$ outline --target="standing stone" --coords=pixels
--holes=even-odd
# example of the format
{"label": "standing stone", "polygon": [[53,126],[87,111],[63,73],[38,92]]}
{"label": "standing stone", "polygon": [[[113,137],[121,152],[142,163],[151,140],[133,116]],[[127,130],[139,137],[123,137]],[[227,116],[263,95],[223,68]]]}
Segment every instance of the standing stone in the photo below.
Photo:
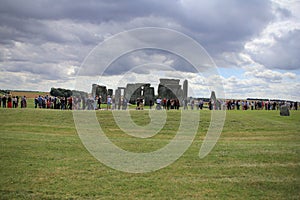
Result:
{"label": "standing stone", "polygon": [[288,108],[287,105],[282,105],[280,108],[280,116],[290,116],[290,113]]}
{"label": "standing stone", "polygon": [[152,101],[153,103],[154,99],[154,89],[153,87],[149,87],[150,85],[149,83],[149,86],[144,88],[144,94],[145,104],[146,106],[150,106],[150,102]]}
{"label": "standing stone", "polygon": [[98,96],[100,97],[101,95],[102,103],[106,103],[107,95],[107,91],[106,86],[96,85],[98,84],[93,84],[92,87],[92,96],[94,99],[97,95]]}
{"label": "standing stone", "polygon": [[119,88],[115,90],[115,101],[116,107],[119,111],[120,110],[121,104],[121,91]]}
{"label": "standing stone", "polygon": [[107,93],[111,98],[113,94],[113,89],[109,89],[108,88]]}
{"label": "standing stone", "polygon": [[93,99],[96,95],[96,91],[98,86],[97,84],[92,84],[92,93],[91,91],[92,95]]}
{"label": "standing stone", "polygon": [[[124,99],[125,87],[117,87],[119,88],[115,90],[115,101],[116,107],[119,111],[120,110],[123,103],[122,102],[122,97],[124,101]],[[123,90],[123,94],[122,96],[122,92]]]}
{"label": "standing stone", "polygon": [[150,100],[154,101],[154,88],[149,86],[151,85],[148,83],[129,83],[131,84],[127,84],[124,95],[125,98],[129,100],[129,103],[134,104],[135,104],[137,99],[140,98],[144,99],[144,105],[148,105],[150,104]]}
{"label": "standing stone", "polygon": [[142,91],[141,87],[145,84],[143,83],[130,83],[128,84],[127,84],[125,92],[125,95],[124,95],[127,100],[129,100],[130,105],[131,104],[135,104],[138,97],[139,99],[142,95]]}
{"label": "standing stone", "polygon": [[187,99],[188,95],[188,81],[186,80],[184,80],[183,85],[183,99]]}
{"label": "standing stone", "polygon": [[[173,99],[179,99],[179,103],[180,101],[181,103],[184,98],[184,92],[181,88],[181,85],[179,85],[180,80],[178,79],[160,79],[160,83],[158,87],[158,96],[162,98]],[[187,93],[187,90],[186,91]]]}
{"label": "standing stone", "polygon": [[215,91],[213,91],[212,90],[210,99],[212,104],[212,109],[216,110],[220,110],[221,108],[221,103],[220,102],[216,97]]}

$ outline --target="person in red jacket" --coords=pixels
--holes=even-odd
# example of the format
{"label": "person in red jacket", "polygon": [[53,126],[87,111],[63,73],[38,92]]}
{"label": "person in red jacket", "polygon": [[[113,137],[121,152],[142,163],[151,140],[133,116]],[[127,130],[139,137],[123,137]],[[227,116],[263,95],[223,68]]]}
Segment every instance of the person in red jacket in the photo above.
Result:
{"label": "person in red jacket", "polygon": [[12,108],[12,99],[11,95],[9,95],[7,101],[7,106],[8,108]]}
{"label": "person in red jacket", "polygon": [[73,105],[73,99],[71,95],[68,99],[68,101],[69,109],[72,110],[73,108],[72,109]]}

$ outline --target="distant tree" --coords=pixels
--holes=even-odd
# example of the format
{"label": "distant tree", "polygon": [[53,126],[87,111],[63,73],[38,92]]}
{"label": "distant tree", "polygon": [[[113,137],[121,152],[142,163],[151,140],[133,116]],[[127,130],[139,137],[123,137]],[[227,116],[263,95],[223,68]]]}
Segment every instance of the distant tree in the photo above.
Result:
{"label": "distant tree", "polygon": [[67,89],[68,90],[64,90],[64,91],[63,94],[64,92],[64,97],[68,97],[72,96],[72,91]]}
{"label": "distant tree", "polygon": [[10,94],[11,91],[9,90],[2,90],[1,88],[0,93],[7,95],[5,94]]}
{"label": "distant tree", "polygon": [[50,93],[51,96],[54,96],[59,97],[57,96],[64,97],[68,97],[72,96],[72,91],[68,89],[58,88],[51,88]]}
{"label": "distant tree", "polygon": [[55,88],[51,88],[50,93],[51,96],[56,96],[56,97],[60,96],[64,96],[63,95],[59,90]]}

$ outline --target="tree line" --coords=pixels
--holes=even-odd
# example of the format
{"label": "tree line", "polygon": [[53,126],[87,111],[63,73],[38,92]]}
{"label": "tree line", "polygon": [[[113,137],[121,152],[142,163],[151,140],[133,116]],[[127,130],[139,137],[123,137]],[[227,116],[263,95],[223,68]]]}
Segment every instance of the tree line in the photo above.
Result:
{"label": "tree line", "polygon": [[72,96],[76,96],[87,97],[88,95],[87,93],[82,91],[72,90],[61,88],[51,88],[50,93],[51,96],[58,97],[66,97],[68,98]]}

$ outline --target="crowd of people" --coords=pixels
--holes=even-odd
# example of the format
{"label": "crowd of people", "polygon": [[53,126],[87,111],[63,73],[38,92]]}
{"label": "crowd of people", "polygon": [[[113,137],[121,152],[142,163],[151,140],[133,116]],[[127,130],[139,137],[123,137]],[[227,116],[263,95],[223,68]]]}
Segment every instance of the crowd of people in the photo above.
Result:
{"label": "crowd of people", "polygon": [[225,104],[226,109],[229,110],[235,110],[233,109],[242,110],[249,110],[247,109],[254,110],[279,110],[280,106],[285,105],[291,110],[298,110],[298,102],[292,102],[286,101],[288,102],[282,101],[254,101],[248,100],[243,101],[239,100],[227,100]]}
{"label": "crowd of people", "polygon": [[[43,96],[40,95],[34,98],[34,107],[37,108],[57,109],[64,110],[90,110],[101,109],[102,99],[102,98],[97,96],[94,98],[90,97],[92,96],[86,97],[77,96],[63,97],[57,97],[47,96],[49,95]],[[112,100],[111,97],[108,97],[107,102],[107,109],[111,109]]]}
{"label": "crowd of people", "polygon": [[10,95],[6,95],[0,96],[0,107],[7,108],[16,108],[20,106],[22,108],[26,108],[27,106],[27,101],[26,96],[18,97],[20,96],[13,96],[9,94]]}
{"label": "crowd of people", "polygon": [[[179,110],[180,106],[180,102],[179,99],[175,98],[177,99],[169,99],[165,98],[161,99],[160,97],[156,99],[156,105],[157,103],[156,109],[161,110],[159,109],[171,110],[169,109],[173,110],[174,109]],[[184,103],[183,101],[184,105],[187,105]]]}
{"label": "crowd of people", "polygon": [[[212,99],[208,102],[205,102],[201,99],[195,100],[197,99],[184,100],[180,103],[179,99],[172,99],[162,98],[158,97],[155,101],[156,105],[155,109],[159,110],[163,109],[168,110],[179,110],[181,105],[185,111],[189,109],[193,110],[195,109],[200,110],[207,108],[210,110],[273,110],[279,110],[281,105],[285,105],[291,110],[298,110],[299,102],[272,101],[252,100],[225,100],[227,101],[218,100],[215,103]],[[34,98],[34,107],[39,108],[69,110],[80,110],[121,109],[126,110],[128,106],[128,101],[124,98],[121,99],[117,103],[114,98],[108,95],[106,100],[104,101],[101,96],[97,96],[94,98],[90,96],[88,97],[75,96],[65,97],[54,97],[47,95],[44,96],[40,95]],[[0,96],[0,107],[7,108],[18,108],[16,107],[27,108],[27,100],[26,96],[19,97],[19,96],[6,95]],[[144,110],[144,99],[139,97],[136,101],[136,110]],[[149,108],[153,109],[154,104],[154,100],[150,100]],[[101,107],[101,106],[105,101],[106,105]]]}
{"label": "crowd of people", "polygon": [[40,108],[57,109],[63,109],[61,110],[69,109],[73,110],[73,101],[72,97],[66,98],[68,97],[52,97],[47,95],[45,96],[39,95],[34,98],[34,107],[36,108]]}
{"label": "crowd of people", "polygon": [[[250,100],[225,100],[227,101],[218,100],[215,102],[212,100],[207,101],[209,102],[205,102],[201,99],[199,100],[191,99],[190,101],[184,100],[182,102],[183,109],[187,110],[188,109],[195,110],[193,109],[201,110],[205,108],[207,108],[210,110],[279,110],[280,106],[285,105],[291,110],[298,110],[299,104],[299,102],[281,101],[266,101],[258,100],[254,101]],[[178,99],[174,100],[162,99],[164,100],[159,99],[158,97],[157,102],[158,105],[162,105],[162,109],[167,109],[165,110],[174,109],[179,109],[180,104],[179,103]]]}

